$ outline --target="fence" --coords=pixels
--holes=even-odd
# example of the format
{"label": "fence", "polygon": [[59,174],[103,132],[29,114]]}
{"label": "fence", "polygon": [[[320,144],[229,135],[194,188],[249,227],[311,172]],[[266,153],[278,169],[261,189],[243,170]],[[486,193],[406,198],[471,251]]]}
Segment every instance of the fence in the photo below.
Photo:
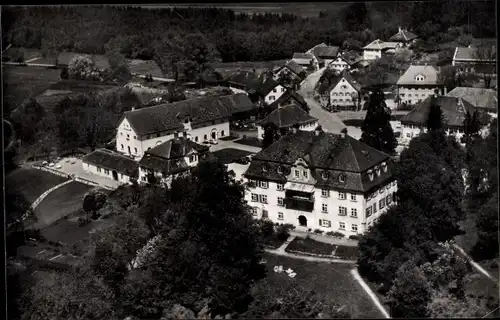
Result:
{"label": "fence", "polygon": [[73,177],[71,175],[64,173],[61,172],[56,170],[49,167],[42,166],[36,165],[31,166],[36,169],[38,169],[55,174],[61,176],[65,177],[69,179],[73,179]]}

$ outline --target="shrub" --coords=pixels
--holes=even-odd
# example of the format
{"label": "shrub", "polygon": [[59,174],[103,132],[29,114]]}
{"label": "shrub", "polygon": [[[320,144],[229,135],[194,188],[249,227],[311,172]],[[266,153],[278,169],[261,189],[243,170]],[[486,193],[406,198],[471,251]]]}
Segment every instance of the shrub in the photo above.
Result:
{"label": "shrub", "polygon": [[309,227],[308,232],[311,232],[313,230],[310,228]]}
{"label": "shrub", "polygon": [[274,234],[275,233],[274,228],[274,224],[272,221],[265,219],[258,221],[258,225],[260,230],[261,235],[264,239],[268,239],[272,237]]}
{"label": "shrub", "polygon": [[332,231],[328,231],[328,233],[327,231],[325,235],[328,236],[334,236],[334,232]]}
{"label": "shrub", "polygon": [[296,227],[294,225],[287,223],[288,224],[284,224],[282,225],[288,229],[286,230],[294,230]]}
{"label": "shrub", "polygon": [[345,236],[343,233],[336,231],[334,232],[333,233],[333,237],[344,238]]}
{"label": "shrub", "polygon": [[281,225],[277,227],[275,233],[276,238],[280,241],[285,241],[290,235],[289,230],[285,225]]}
{"label": "shrub", "polygon": [[349,239],[354,240],[359,240],[360,236],[358,235],[351,235],[350,234]]}
{"label": "shrub", "polygon": [[498,269],[498,262],[494,260],[493,262],[492,260],[489,266],[491,269]]}
{"label": "shrub", "polygon": [[315,234],[321,234],[324,232],[322,231],[324,230],[316,229],[314,231]]}

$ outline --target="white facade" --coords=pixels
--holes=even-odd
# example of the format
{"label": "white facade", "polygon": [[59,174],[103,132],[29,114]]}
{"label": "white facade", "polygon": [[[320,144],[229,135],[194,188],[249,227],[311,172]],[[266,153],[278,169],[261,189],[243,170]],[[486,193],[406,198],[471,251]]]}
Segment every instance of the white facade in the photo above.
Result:
{"label": "white facade", "polygon": [[377,219],[383,213],[387,210],[387,202],[393,203],[393,195],[397,190],[397,185],[395,181],[382,186],[377,191],[366,197],[361,193],[351,193],[338,190],[314,189],[314,207],[311,212],[291,209],[287,209],[284,205],[285,194],[284,185],[265,181],[255,181],[256,187],[248,190],[245,195],[245,199],[251,208],[255,218],[260,219],[266,216],[275,223],[291,224],[300,228],[299,217],[304,216],[307,220],[307,226],[301,227],[312,230],[319,229],[325,232],[334,231],[341,232],[348,236],[364,233]]}
{"label": "white facade", "polygon": [[[149,173],[153,173],[160,182],[165,184],[170,187],[172,180],[176,178],[184,175],[188,173],[188,171],[178,173],[171,175],[165,175],[161,172],[145,168],[139,167],[139,182],[144,184],[149,182],[147,178]],[[198,164],[199,160],[199,155],[194,151],[192,151],[184,157],[184,161],[190,166],[188,167],[194,167]]]}
{"label": "white facade", "polygon": [[340,57],[338,57],[334,60],[331,60],[330,62],[326,64],[328,67],[328,68],[336,70],[340,72],[341,72],[346,69],[348,70],[350,69],[350,65]]}
{"label": "white facade", "polygon": [[398,86],[398,92],[400,99],[399,103],[405,103],[411,105],[418,103],[435,94],[436,89],[440,90],[439,86],[431,87],[416,87]]}
{"label": "white facade", "polygon": [[[398,142],[402,145],[408,145],[413,138],[416,137],[422,133],[426,133],[428,129],[421,125],[407,124],[401,124],[401,135]],[[460,142],[460,139],[464,136],[464,132],[462,128],[452,129],[448,128],[445,132],[448,136],[451,135],[455,136],[458,142]]]}
{"label": "white facade", "polygon": [[347,106],[353,106],[357,105],[359,92],[343,77],[340,82],[330,91],[330,105]]}
{"label": "white facade", "polygon": [[380,49],[364,49],[363,54],[363,59],[366,60],[374,60],[378,59],[382,57],[382,50]]}
{"label": "white facade", "polygon": [[[137,160],[143,156],[146,151],[162,143],[170,140],[174,138],[174,133],[172,132],[150,134],[145,136],[138,136],[131,127],[126,118],[123,118],[118,127],[116,139],[116,151],[133,156]],[[185,124],[185,128],[187,137],[198,143],[213,139],[218,139],[222,137],[229,136],[229,121],[220,123],[216,123],[200,128],[192,129],[190,123]]]}
{"label": "white facade", "polygon": [[[307,131],[311,131],[315,130],[318,126],[319,125],[318,121],[313,121],[315,122],[303,124],[299,125],[299,130]],[[264,129],[262,126],[258,125],[257,128],[258,139],[262,140],[264,135]]]}
{"label": "white facade", "polygon": [[272,103],[281,97],[282,94],[286,92],[287,89],[281,85],[278,85],[265,96],[264,101],[265,103],[270,104]]}
{"label": "white facade", "polygon": [[82,162],[82,164],[84,171],[93,174],[107,178],[112,180],[116,180],[122,183],[130,183],[130,179],[133,178],[138,178],[136,177],[131,177],[126,175],[122,173],[116,172],[116,170],[112,170],[99,167],[93,164]]}

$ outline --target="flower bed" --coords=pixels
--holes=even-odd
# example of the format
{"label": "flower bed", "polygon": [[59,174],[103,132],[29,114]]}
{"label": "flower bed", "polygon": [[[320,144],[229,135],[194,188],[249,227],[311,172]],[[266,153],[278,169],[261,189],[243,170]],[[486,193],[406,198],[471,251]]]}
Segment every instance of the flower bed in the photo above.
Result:
{"label": "flower bed", "polygon": [[287,247],[285,251],[291,253],[302,255],[313,256],[325,258],[329,258],[349,260],[355,260],[359,257],[359,252],[358,247],[354,246],[350,246],[336,245],[325,243],[314,240],[310,238],[295,238]]}

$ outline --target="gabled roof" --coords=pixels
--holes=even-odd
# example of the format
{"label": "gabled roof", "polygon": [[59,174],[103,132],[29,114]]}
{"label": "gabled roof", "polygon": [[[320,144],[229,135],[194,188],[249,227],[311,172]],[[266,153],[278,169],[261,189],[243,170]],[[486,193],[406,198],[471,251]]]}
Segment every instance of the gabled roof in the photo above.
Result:
{"label": "gabled roof", "polygon": [[258,122],[259,125],[263,126],[269,123],[273,123],[279,127],[277,128],[285,128],[290,127],[296,124],[300,124],[313,122],[319,120],[311,116],[302,108],[295,104],[290,104],[279,108],[278,108],[272,112],[265,118]]}
{"label": "gabled roof", "polygon": [[158,77],[160,78],[164,76],[163,73],[160,68],[154,60],[153,60],[130,59],[132,60],[127,60],[127,64],[131,73],[131,74],[136,75],[145,75],[144,76],[149,74],[153,77]]}
{"label": "gabled roof", "polygon": [[94,62],[96,67],[100,69],[106,69],[110,67],[109,61],[107,57],[104,55],[92,55],[74,52],[61,52],[58,56],[58,64],[63,65],[69,65],[72,59],[77,56],[87,56],[91,58]]}
{"label": "gabled roof", "polygon": [[[440,71],[433,66],[429,66],[411,65],[405,72],[397,81],[397,85],[438,85],[442,84],[439,75]],[[424,81],[417,81],[416,78],[419,75],[424,75]]]}
{"label": "gabled roof", "polygon": [[352,75],[347,71],[349,70],[343,70],[341,74],[335,78],[331,85],[329,89],[329,91],[333,90],[342,80],[343,79],[345,79],[356,91],[360,92],[362,88],[362,85],[352,77]]}
{"label": "gabled roof", "polygon": [[377,39],[372,42],[364,47],[363,48],[363,49],[382,50],[391,49],[395,49],[398,45],[398,43],[396,42],[385,42],[379,39]]}
{"label": "gabled roof", "polygon": [[399,30],[396,34],[389,38],[390,41],[397,42],[407,42],[415,39],[418,37],[413,33],[411,32],[406,29],[403,29],[399,28]]}
{"label": "gabled roof", "polygon": [[222,102],[230,96],[206,96],[172,103],[159,105],[125,112],[123,117],[127,119],[131,126],[138,135],[144,135],[158,132],[175,131],[183,131],[184,126],[182,122],[187,115],[191,120],[191,125],[194,125],[205,122],[230,117],[233,111],[228,108],[229,102]]}
{"label": "gabled roof", "polygon": [[258,76],[255,72],[249,71],[240,71],[230,76],[227,80],[229,82],[241,85],[247,87],[249,87],[254,81],[258,80]]}
{"label": "gabled roof", "polygon": [[280,84],[275,80],[274,80],[272,74],[262,73],[258,78],[258,79],[254,81],[248,86],[249,92],[250,93],[252,89],[256,93],[261,96],[264,97]]}
{"label": "gabled roof", "polygon": [[[491,47],[493,48],[479,49],[475,47],[457,47],[454,54],[453,59],[455,61],[477,61],[492,62],[496,62],[496,46]],[[487,50],[488,54],[482,56],[481,51],[479,50]]]}
{"label": "gabled roof", "polygon": [[237,113],[244,112],[256,109],[257,107],[250,99],[247,94],[243,93],[239,93],[235,94],[227,95],[220,97],[221,102],[228,108],[230,109],[233,115]]}
{"label": "gabled roof", "polygon": [[480,88],[468,87],[457,87],[452,90],[446,94],[446,96],[458,98],[461,98],[478,108],[489,109],[497,108],[497,100],[496,102],[497,92],[493,89]]}
{"label": "gabled roof", "polygon": [[184,159],[190,152],[194,152],[198,154],[203,154],[209,152],[209,147],[198,144],[188,139],[182,137],[178,137],[165,142],[147,151],[146,152],[139,162],[139,166],[143,167],[167,174],[188,170],[189,166]]}
{"label": "gabled roof", "polygon": [[[334,188],[346,189],[365,192],[383,181],[391,179],[392,175],[391,170],[385,172],[381,169],[381,175],[373,180],[370,180],[366,171],[384,162],[390,165],[389,156],[347,135],[343,137],[337,134],[322,132],[299,130],[295,133],[289,134],[284,136],[254,156],[250,165],[245,174],[248,178],[258,178],[284,181],[292,165],[300,158],[304,160],[311,170],[311,174],[317,181],[317,185],[322,185]],[[340,173],[344,175],[345,181],[341,182],[339,178]],[[277,169],[281,166],[284,174],[279,174]],[[324,180],[322,173],[327,171],[328,175]],[[266,166],[266,170],[261,169]]]}
{"label": "gabled roof", "polygon": [[138,165],[135,161],[121,154],[105,149],[98,149],[85,156],[82,160],[83,162],[98,166],[106,169],[113,170],[126,175],[130,177],[136,177],[138,173],[137,174]]}
{"label": "gabled roof", "polygon": [[272,110],[276,109],[279,106],[283,106],[289,104],[294,103],[300,106],[307,106],[307,103],[301,95],[294,91],[289,89],[289,90],[285,91],[281,96],[270,104],[269,103],[269,108]]}
{"label": "gabled roof", "polygon": [[402,117],[400,121],[403,123],[410,123],[422,125],[425,125],[427,120],[430,107],[434,100],[436,104],[440,106],[444,117],[444,125],[451,127],[459,127],[463,126],[463,122],[467,111],[472,114],[474,111],[474,106],[465,100],[460,98],[444,96],[437,96],[439,97],[430,96],[421,102],[409,113]]}
{"label": "gabled roof", "polygon": [[340,57],[341,59],[350,65],[352,65],[362,60],[362,56],[359,55],[356,51],[352,50],[344,52],[340,55]]}
{"label": "gabled roof", "polygon": [[314,48],[313,52],[315,56],[320,58],[327,59],[332,59],[336,57],[337,57],[339,51],[339,47],[335,46],[323,46],[319,47]]}
{"label": "gabled roof", "polygon": [[281,68],[285,67],[289,69],[294,73],[298,75],[299,75],[305,72],[303,68],[298,64],[295,61],[291,60],[289,61],[285,62],[287,63]]}
{"label": "gabled roof", "polygon": [[306,59],[311,60],[315,57],[311,54],[307,53],[295,53],[294,52],[292,60],[293,59]]}

